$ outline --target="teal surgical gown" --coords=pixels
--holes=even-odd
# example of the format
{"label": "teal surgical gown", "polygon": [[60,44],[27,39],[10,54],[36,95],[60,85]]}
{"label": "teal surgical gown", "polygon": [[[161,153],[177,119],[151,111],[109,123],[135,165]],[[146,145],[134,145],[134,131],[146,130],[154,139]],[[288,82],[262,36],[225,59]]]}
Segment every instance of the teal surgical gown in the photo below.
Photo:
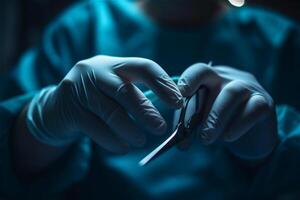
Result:
{"label": "teal surgical gown", "polygon": [[[94,0],[74,5],[48,26],[39,44],[26,52],[15,67],[0,76],[0,197],[10,199],[60,199],[64,198],[79,199],[233,199],[262,197],[266,196],[281,199],[299,199],[300,194],[300,30],[296,23],[270,12],[254,8],[231,9],[210,23],[191,29],[178,29],[160,26],[148,18],[130,0]],[[219,145],[204,146],[195,141],[189,150],[182,152],[174,148],[146,167],[139,167],[137,162],[164,138],[149,136],[147,145],[141,149],[134,149],[128,155],[122,156],[113,155],[99,148],[88,138],[84,138],[73,145],[63,157],[54,163],[41,175],[30,182],[25,182],[16,177],[13,166],[11,141],[12,129],[20,111],[41,88],[58,83],[76,62],[98,54],[114,56],[129,56],[149,58],[157,62],[172,76],[178,76],[190,65],[197,62],[211,62],[215,65],[228,65],[252,73],[272,96],[276,103],[280,143],[269,158],[262,164],[254,168],[245,165],[227,151],[226,147]],[[155,96],[150,95],[152,100],[170,123],[172,110],[162,105]]]}

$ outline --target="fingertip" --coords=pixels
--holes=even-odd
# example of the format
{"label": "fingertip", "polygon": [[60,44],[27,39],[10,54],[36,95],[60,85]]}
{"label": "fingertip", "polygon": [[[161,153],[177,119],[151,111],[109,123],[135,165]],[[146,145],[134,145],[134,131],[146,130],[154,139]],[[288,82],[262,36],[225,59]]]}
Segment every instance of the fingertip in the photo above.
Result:
{"label": "fingertip", "polygon": [[165,102],[171,107],[177,109],[182,108],[184,104],[184,98],[180,93],[180,97],[179,95],[175,95],[177,96],[173,98],[171,97],[167,97],[170,99],[164,99],[166,100]]}
{"label": "fingertip", "polygon": [[185,95],[185,86],[183,85],[179,85],[177,86],[180,92],[184,97]]}
{"label": "fingertip", "polygon": [[[160,94],[163,99],[164,99],[170,104],[174,107],[178,108],[182,107],[183,103],[183,97],[179,89],[176,84],[170,77],[166,75],[161,77],[164,81],[158,81],[162,87],[164,91]],[[167,76],[167,78],[165,77]],[[163,97],[162,95],[163,93]]]}

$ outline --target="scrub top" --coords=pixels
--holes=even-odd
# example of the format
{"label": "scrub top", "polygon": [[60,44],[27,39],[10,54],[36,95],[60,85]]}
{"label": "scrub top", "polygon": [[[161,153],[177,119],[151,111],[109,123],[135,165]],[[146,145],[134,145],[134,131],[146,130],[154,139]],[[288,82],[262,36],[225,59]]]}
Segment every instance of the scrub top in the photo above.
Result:
{"label": "scrub top", "polygon": [[[146,199],[232,199],[264,197],[276,197],[280,199],[296,199],[300,197],[300,91],[300,29],[296,23],[276,14],[255,8],[230,9],[210,23],[194,28],[177,29],[156,24],[137,8],[132,0],[95,0],[76,4],[60,16],[46,29],[43,37],[39,44],[26,52],[15,67],[0,76],[0,197],[10,199]],[[250,167],[229,153],[225,145],[215,144],[206,147],[195,141],[188,151],[182,152],[174,148],[147,166],[143,167],[138,166],[138,161],[168,136],[160,137],[148,136],[148,142],[144,148],[132,150],[129,154],[121,156],[111,154],[98,147],[88,138],[84,138],[73,145],[64,156],[50,166],[40,176],[29,182],[22,181],[15,175],[12,161],[11,132],[17,117],[21,110],[39,90],[46,86],[58,84],[77,61],[91,57],[97,54],[115,56],[129,56],[149,58],[160,64],[171,76],[178,76],[189,66],[197,62],[211,62],[215,65],[227,65],[252,73],[276,101],[277,108],[278,128],[280,143],[269,158],[257,167]],[[173,111],[162,104],[154,94],[146,93],[167,120],[171,128]]]}

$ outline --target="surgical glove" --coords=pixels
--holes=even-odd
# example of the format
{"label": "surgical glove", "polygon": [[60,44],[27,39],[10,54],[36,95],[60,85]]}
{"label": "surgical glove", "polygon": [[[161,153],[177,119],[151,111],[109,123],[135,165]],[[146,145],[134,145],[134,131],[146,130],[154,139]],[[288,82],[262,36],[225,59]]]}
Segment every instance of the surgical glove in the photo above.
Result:
{"label": "surgical glove", "polygon": [[32,135],[41,142],[47,144],[55,146],[60,146],[70,143],[79,138],[83,133],[91,138],[102,147],[107,150],[118,153],[125,153],[130,146],[142,146],[145,142],[145,136],[140,127],[144,128],[152,133],[159,134],[163,133],[166,129],[166,122],[155,107],[133,83],[138,82],[142,83],[149,87],[159,97],[172,107],[177,108],[182,106],[183,101],[182,96],[176,85],[163,69],[157,64],[150,60],[139,58],[126,58],[103,56],[97,56],[92,58],[78,62],[70,71],[58,86],[52,86],[44,89],[30,102],[27,113],[27,124]]}
{"label": "surgical glove", "polygon": [[[199,107],[198,111],[200,115],[199,123],[195,130],[196,136],[205,144],[211,144],[217,141],[223,143],[237,156],[243,159],[261,159],[270,154],[276,145],[278,140],[276,115],[273,101],[271,97],[258,82],[252,74],[225,66],[212,67],[206,64],[197,63],[193,65],[184,71],[178,81],[178,87],[184,97],[193,96],[197,91],[199,94]],[[192,138],[190,137],[180,144],[180,148],[187,148],[191,142]],[[175,119],[178,120],[178,113]]]}

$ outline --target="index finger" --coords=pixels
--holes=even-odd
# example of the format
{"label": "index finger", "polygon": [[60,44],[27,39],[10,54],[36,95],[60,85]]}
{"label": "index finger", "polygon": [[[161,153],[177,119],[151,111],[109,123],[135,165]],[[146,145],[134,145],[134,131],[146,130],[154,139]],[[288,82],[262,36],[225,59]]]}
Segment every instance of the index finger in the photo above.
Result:
{"label": "index finger", "polygon": [[88,79],[95,83],[95,87],[116,101],[137,121],[145,128],[149,130],[150,132],[160,134],[165,132],[167,126],[165,121],[158,111],[154,106],[149,99],[145,97],[141,90],[132,83],[137,81],[145,84],[170,105],[177,107],[179,107],[183,99],[176,85],[161,67],[160,67],[152,61],[140,58],[120,58],[105,56],[98,56],[86,61],[86,65],[91,66],[91,71]]}
{"label": "index finger", "polygon": [[201,63],[196,63],[185,70],[180,77],[177,84],[183,96],[191,96],[202,86],[206,86],[209,90],[213,90],[218,85],[220,81],[218,76],[211,66],[209,64]]}
{"label": "index finger", "polygon": [[148,87],[160,98],[169,105],[173,107],[178,108],[182,107],[183,103],[183,98],[177,86],[174,82],[169,76],[163,69],[163,68],[153,61],[148,59],[140,58],[123,58],[125,63],[115,66],[113,69],[119,76],[129,82],[140,82],[144,84]]}

